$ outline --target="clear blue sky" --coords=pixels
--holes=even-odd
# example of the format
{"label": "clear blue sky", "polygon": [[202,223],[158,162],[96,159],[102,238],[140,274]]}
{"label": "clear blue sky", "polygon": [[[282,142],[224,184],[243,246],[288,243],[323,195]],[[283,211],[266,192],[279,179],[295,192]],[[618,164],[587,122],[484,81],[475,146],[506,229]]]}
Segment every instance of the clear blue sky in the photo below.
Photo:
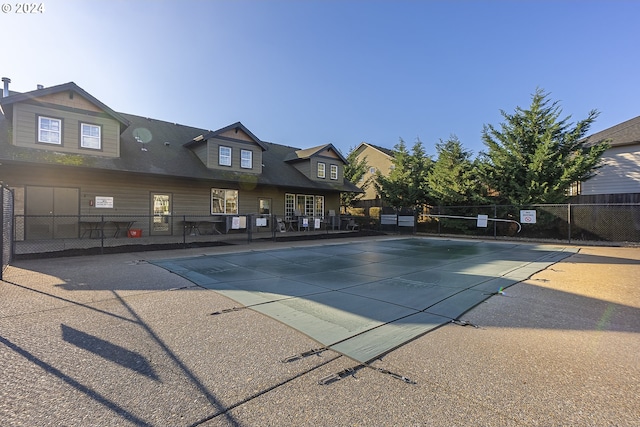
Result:
{"label": "clear blue sky", "polygon": [[114,110],[214,130],[239,120],[262,140],[304,148],[331,142],[345,154],[362,141],[391,148],[403,137],[409,147],[420,137],[428,154],[435,154],[434,144],[454,134],[475,154],[484,149],[481,139],[482,125],[502,123],[501,109],[512,113],[517,106],[528,107],[533,92],[540,86],[562,105],[563,116],[571,115],[574,121],[585,118],[592,108],[602,112],[591,131],[595,132],[640,115],[640,24],[640,1],[361,1],[223,1],[75,1],[43,0],[44,13],[15,14],[16,2],[9,13],[0,12],[1,43],[0,75],[12,78],[11,90],[30,91],[38,84],[49,86],[73,81]]}

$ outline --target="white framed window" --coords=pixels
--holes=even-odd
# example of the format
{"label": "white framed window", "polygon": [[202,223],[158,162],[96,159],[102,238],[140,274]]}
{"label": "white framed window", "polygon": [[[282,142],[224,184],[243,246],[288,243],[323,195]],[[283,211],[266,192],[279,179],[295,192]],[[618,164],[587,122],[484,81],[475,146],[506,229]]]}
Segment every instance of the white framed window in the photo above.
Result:
{"label": "white framed window", "polygon": [[219,146],[219,165],[226,166],[231,166],[231,160],[232,162],[231,154],[232,156],[232,151],[230,147],[223,146]]}
{"label": "white framed window", "polygon": [[314,217],[317,218],[324,218],[324,196],[315,196],[315,206]]}
{"label": "white framed window", "polygon": [[43,116],[38,116],[38,142],[45,143],[61,145],[62,141],[62,120]]}
{"label": "white framed window", "polygon": [[325,178],[326,174],[326,164],[322,162],[318,162],[317,165],[317,177],[320,178]]}
{"label": "white framed window", "polygon": [[324,196],[318,196],[310,195],[285,193],[285,218],[293,218],[298,215],[315,218],[324,218],[324,203],[325,199]]}
{"label": "white framed window", "polygon": [[80,136],[80,146],[84,148],[96,149],[101,150],[101,126],[97,125],[89,124],[85,123],[81,123]]}
{"label": "white framed window", "polygon": [[252,151],[248,150],[241,150],[241,168],[250,169],[252,169]]}
{"label": "white framed window", "polygon": [[290,193],[286,193],[285,196],[285,217],[288,218],[293,218],[295,214],[295,195]]}
{"label": "white framed window", "polygon": [[211,214],[238,214],[238,190],[226,189],[221,189],[211,188]]}
{"label": "white framed window", "polygon": [[331,180],[337,180],[338,178],[338,166],[333,164],[331,165],[330,166],[330,176]]}

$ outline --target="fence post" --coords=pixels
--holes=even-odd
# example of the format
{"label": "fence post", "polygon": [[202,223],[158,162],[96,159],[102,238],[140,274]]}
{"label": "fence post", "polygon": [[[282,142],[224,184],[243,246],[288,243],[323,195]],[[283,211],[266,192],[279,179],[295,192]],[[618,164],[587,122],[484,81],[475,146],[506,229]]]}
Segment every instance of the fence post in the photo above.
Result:
{"label": "fence post", "polygon": [[[183,248],[185,248],[187,247],[186,240],[186,215],[183,215],[182,218],[183,218],[182,222],[183,226],[182,225],[183,244]],[[215,222],[213,226],[215,230]]]}
{"label": "fence post", "polygon": [[6,244],[5,240],[4,219],[4,185],[0,189],[0,250],[0,280],[3,280],[3,275],[5,263],[4,256],[4,249]]}
{"label": "fence post", "polygon": [[101,219],[100,227],[101,247],[101,255],[105,254],[104,253],[104,228],[105,226],[104,215],[101,215],[100,219]]}
{"label": "fence post", "polygon": [[571,243],[571,203],[568,203],[567,206],[567,213],[568,231],[568,243]]}
{"label": "fence post", "polygon": [[247,242],[248,244],[252,242],[252,230],[254,225],[253,220],[253,215],[251,214],[247,214]]}
{"label": "fence post", "polygon": [[[441,220],[438,216],[437,220],[438,224],[438,236],[442,235],[441,234]],[[442,208],[440,204],[438,207],[438,211],[437,213],[438,215],[442,215]]]}
{"label": "fence post", "polygon": [[272,237],[272,241],[276,242],[276,227],[278,226],[277,221],[277,216],[274,214],[270,214],[270,219],[269,217],[271,227]]}
{"label": "fence post", "polygon": [[[494,239],[497,239],[497,221],[493,221],[494,225]],[[493,206],[494,210],[494,219],[497,219],[497,205],[494,204]]]}

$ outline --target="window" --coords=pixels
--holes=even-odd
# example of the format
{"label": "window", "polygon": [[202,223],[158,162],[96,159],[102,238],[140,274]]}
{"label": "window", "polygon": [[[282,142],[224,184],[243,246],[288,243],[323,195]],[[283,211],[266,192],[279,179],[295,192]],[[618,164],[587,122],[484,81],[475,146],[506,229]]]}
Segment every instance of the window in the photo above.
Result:
{"label": "window", "polygon": [[326,167],[325,163],[321,162],[318,162],[317,167],[317,177],[320,178],[325,178],[326,174],[325,169],[326,171]]}
{"label": "window", "polygon": [[338,178],[338,166],[332,164],[330,167],[330,178],[333,180],[337,180]]}
{"label": "window", "polygon": [[56,119],[42,116],[38,116],[38,142],[44,143],[55,144],[60,145],[62,141],[61,134],[62,126],[62,122],[60,119]]}
{"label": "window", "polygon": [[81,123],[81,129],[80,138],[81,136],[80,146],[83,148],[97,149],[101,149],[101,126],[96,125]]}
{"label": "window", "polygon": [[318,196],[299,194],[293,194],[287,193],[285,196],[285,218],[294,218],[298,212],[302,216],[314,218],[324,218],[324,196]]}
{"label": "window", "polygon": [[244,168],[248,169],[252,169],[252,151],[248,150],[241,150],[241,167]]}
{"label": "window", "polygon": [[376,169],[375,167],[371,167],[370,166],[369,171],[371,174],[375,174],[376,173]]}
{"label": "window", "polygon": [[324,196],[315,196],[315,208],[314,217],[324,218]]}
{"label": "window", "polygon": [[238,190],[222,189],[217,189],[211,188],[211,214],[238,214]]}
{"label": "window", "polygon": [[272,213],[270,208],[271,204],[271,199],[262,198],[260,199],[259,200],[259,208],[258,213],[263,215]]}
{"label": "window", "polygon": [[296,195],[287,193],[286,195],[285,193],[285,217],[288,218],[292,218],[294,217],[295,209],[295,196]]}
{"label": "window", "polygon": [[219,165],[226,166],[231,166],[231,154],[232,152],[230,147],[220,146],[219,149]]}

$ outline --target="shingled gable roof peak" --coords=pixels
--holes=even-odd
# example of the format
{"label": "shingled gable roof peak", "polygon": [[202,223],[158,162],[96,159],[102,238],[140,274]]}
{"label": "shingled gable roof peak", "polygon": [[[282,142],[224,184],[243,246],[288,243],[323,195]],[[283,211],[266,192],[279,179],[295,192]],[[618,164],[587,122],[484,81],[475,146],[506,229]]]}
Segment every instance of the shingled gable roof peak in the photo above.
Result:
{"label": "shingled gable roof peak", "polygon": [[119,113],[115,111],[73,82],[70,82],[58,85],[22,93],[16,93],[4,98],[0,98],[0,105],[10,105],[18,102],[22,102],[36,99],[40,97],[67,91],[71,91],[81,96],[90,102],[116,120],[124,127],[128,127],[130,123]]}
{"label": "shingled gable roof peak", "polygon": [[359,151],[363,150],[365,146],[371,147],[372,148],[390,157],[394,157],[394,151],[390,149],[386,148],[376,145],[365,142],[362,142],[356,149],[355,151]]}
{"label": "shingled gable roof peak", "polygon": [[289,154],[284,160],[285,162],[289,162],[308,159],[313,156],[323,151],[330,150],[334,151],[336,154],[344,164],[349,164],[349,163],[340,152],[340,151],[336,149],[334,145],[330,143],[306,149],[297,150]]}
{"label": "shingled gable roof peak", "polygon": [[268,149],[268,146],[256,136],[247,128],[239,121],[214,131],[210,131],[204,134],[200,135],[196,137],[192,140],[184,144],[185,147],[188,147],[198,143],[221,135],[231,130],[235,130],[236,133],[240,131],[244,132],[247,135],[259,146],[260,146],[264,152]]}

